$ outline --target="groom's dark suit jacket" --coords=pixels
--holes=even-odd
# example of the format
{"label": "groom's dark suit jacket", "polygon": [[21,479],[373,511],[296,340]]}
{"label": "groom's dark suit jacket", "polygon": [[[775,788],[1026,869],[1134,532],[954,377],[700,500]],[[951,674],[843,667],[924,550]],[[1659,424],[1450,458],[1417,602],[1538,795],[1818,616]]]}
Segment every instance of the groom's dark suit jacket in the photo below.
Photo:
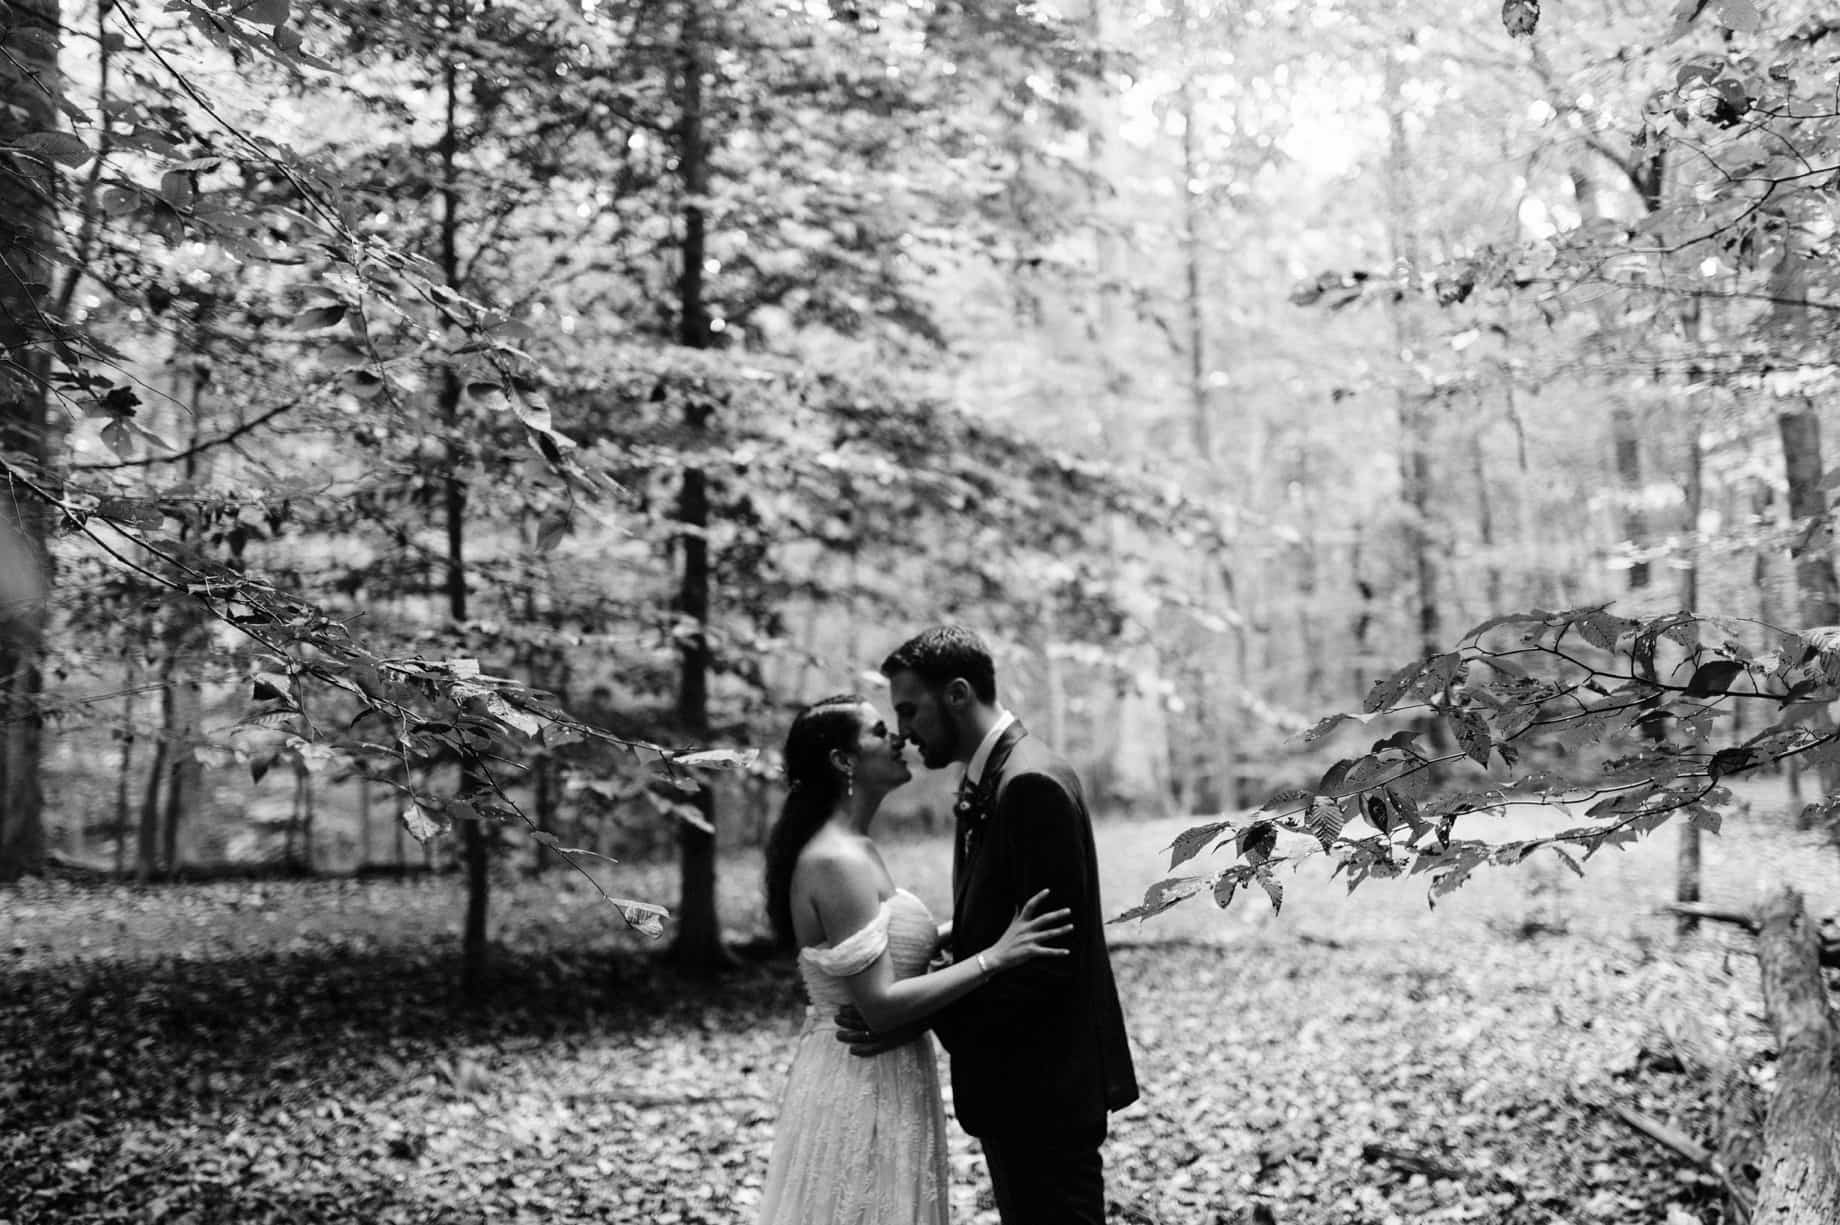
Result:
{"label": "groom's dark suit jacket", "polygon": [[1080,783],[1070,766],[1014,722],[1001,735],[973,792],[960,803],[954,865],[953,950],[955,958],[973,957],[997,941],[1022,903],[1045,887],[1050,891],[1047,908],[1068,907],[1074,924],[1070,956],[1038,959],[999,973],[936,1017],[933,1027],[950,1054],[955,1114],[964,1130],[978,1138],[1044,1130],[1075,1132],[1104,1126],[1106,1114],[1136,1100],[1138,1090],[1105,939],[1092,826]]}

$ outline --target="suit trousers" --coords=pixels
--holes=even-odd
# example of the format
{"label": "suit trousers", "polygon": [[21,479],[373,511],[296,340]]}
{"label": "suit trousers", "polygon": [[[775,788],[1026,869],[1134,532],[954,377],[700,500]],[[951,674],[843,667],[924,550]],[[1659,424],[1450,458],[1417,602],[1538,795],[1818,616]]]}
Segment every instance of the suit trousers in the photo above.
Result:
{"label": "suit trousers", "polygon": [[1100,1147],[1106,1137],[1106,1126],[1102,1124],[1087,1130],[1039,1135],[1013,1134],[981,1138],[993,1186],[1002,1225],[1105,1225],[1105,1205]]}

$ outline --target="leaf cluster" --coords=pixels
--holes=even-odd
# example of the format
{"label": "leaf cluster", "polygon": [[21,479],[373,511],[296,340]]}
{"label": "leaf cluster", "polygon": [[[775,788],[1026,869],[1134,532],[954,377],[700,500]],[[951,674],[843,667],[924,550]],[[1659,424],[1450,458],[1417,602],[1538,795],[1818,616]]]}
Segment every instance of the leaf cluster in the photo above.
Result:
{"label": "leaf cluster", "polygon": [[[1120,918],[1147,918],[1209,888],[1223,907],[1247,880],[1265,881],[1274,865],[1329,854],[1352,890],[1369,879],[1427,875],[1432,905],[1484,866],[1512,866],[1545,851],[1582,875],[1581,861],[1682,819],[1716,833],[1733,798],[1727,782],[1792,759],[1819,767],[1840,760],[1840,736],[1822,714],[1840,694],[1840,634],[1825,626],[1794,633],[1681,612],[1631,619],[1595,605],[1561,612],[1538,610],[1489,618],[1463,637],[1456,648],[1413,661],[1374,682],[1359,712],[1328,715],[1301,735],[1308,743],[1394,715],[1414,724],[1372,742],[1364,753],[1338,760],[1310,785],[1277,791],[1249,820],[1220,820],[1194,827],[1172,844],[1171,871],[1211,848],[1232,851],[1233,864],[1207,874],[1162,880]],[[1574,817],[1575,825],[1535,837],[1502,839],[1470,835],[1473,818],[1517,806],[1548,807]],[[1775,713],[1769,726],[1739,738],[1727,731],[1732,706],[1754,704]],[[1530,764],[1541,756],[1580,759],[1587,748],[1598,751],[1593,768],[1553,768]]]}

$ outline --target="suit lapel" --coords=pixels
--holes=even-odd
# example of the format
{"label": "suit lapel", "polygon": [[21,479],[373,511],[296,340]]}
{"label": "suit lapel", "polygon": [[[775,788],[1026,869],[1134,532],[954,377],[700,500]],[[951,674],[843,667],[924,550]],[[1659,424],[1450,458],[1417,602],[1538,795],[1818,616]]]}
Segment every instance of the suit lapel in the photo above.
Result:
{"label": "suit lapel", "polygon": [[1014,748],[1028,733],[1018,719],[1009,724],[993,746],[977,784],[954,805],[957,818],[954,860],[954,915],[960,914],[974,864],[985,838],[987,824],[994,814],[995,803],[1009,758]]}

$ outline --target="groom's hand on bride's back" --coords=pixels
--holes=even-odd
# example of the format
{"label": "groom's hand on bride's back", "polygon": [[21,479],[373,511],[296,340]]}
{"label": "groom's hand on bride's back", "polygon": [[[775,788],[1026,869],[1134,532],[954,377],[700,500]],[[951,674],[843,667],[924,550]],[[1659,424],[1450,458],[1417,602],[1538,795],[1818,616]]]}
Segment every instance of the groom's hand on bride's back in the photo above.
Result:
{"label": "groom's hand on bride's back", "polygon": [[837,1039],[847,1044],[852,1054],[862,1057],[872,1057],[910,1043],[926,1031],[926,1026],[917,1024],[881,1033],[873,1031],[855,1005],[844,1005],[837,1012],[834,1019],[837,1026]]}

